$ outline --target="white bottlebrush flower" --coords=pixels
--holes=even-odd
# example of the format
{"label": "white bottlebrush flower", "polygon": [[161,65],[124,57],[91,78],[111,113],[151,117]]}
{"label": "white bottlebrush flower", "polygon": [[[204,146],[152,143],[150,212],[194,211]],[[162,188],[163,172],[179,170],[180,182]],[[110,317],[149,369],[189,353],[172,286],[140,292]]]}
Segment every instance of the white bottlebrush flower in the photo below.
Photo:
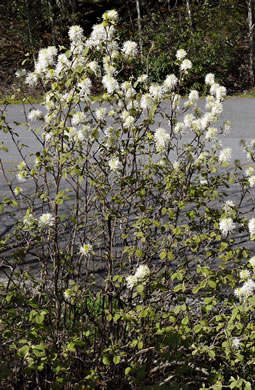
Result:
{"label": "white bottlebrush flower", "polygon": [[227,162],[231,161],[232,156],[232,152],[231,148],[226,148],[222,150],[221,151],[219,155],[219,161],[225,163],[223,162]]}
{"label": "white bottlebrush flower", "polygon": [[254,153],[250,151],[248,151],[246,155],[248,160],[248,161],[252,161],[253,159]]}
{"label": "white bottlebrush flower", "polygon": [[189,97],[188,97],[191,102],[193,102],[199,99],[199,94],[197,90],[191,90],[189,94]]}
{"label": "white bottlebrush flower", "polygon": [[17,166],[18,170],[24,170],[25,169],[27,165],[25,161],[21,161]]}
{"label": "white bottlebrush flower", "polygon": [[166,130],[162,128],[158,128],[155,133],[154,138],[155,138],[156,146],[159,151],[163,149],[165,149],[166,145],[168,144],[170,140],[170,136],[166,131]]}
{"label": "white bottlebrush flower", "polygon": [[66,289],[64,292],[64,297],[67,301],[68,300],[71,298],[72,294],[72,293],[71,289]]}
{"label": "white bottlebrush flower", "polygon": [[180,104],[181,98],[182,97],[178,94],[175,94],[173,99],[172,102],[172,109],[174,110],[178,109]]}
{"label": "white bottlebrush flower", "polygon": [[79,83],[78,82],[78,86],[80,89],[80,93],[79,93],[81,97],[88,96],[91,92],[92,84],[91,80],[87,77],[87,78],[83,80]]}
{"label": "white bottlebrush flower", "polygon": [[223,106],[221,102],[219,101],[215,101],[212,105],[211,111],[212,115],[215,119],[216,120],[219,115],[223,112]]}
{"label": "white bottlebrush flower", "polygon": [[249,184],[251,188],[255,186],[255,175],[252,175],[252,176],[248,178]]}
{"label": "white bottlebrush flower", "polygon": [[129,127],[133,126],[135,120],[133,116],[129,115],[128,115],[125,120],[123,124],[124,127],[127,128],[131,128]]}
{"label": "white bottlebrush flower", "polygon": [[122,52],[123,52],[125,56],[130,57],[134,57],[136,56],[138,52],[137,43],[132,41],[125,41],[123,45]]}
{"label": "white bottlebrush flower", "polygon": [[127,81],[126,81],[122,83],[121,86],[122,91],[127,92],[130,87],[131,87],[131,83]]}
{"label": "white bottlebrush flower", "polygon": [[253,256],[249,261],[250,265],[254,268],[255,268],[255,256]]}
{"label": "white bottlebrush flower", "polygon": [[150,86],[149,91],[151,96],[155,99],[161,99],[164,95],[164,90],[162,86],[157,84],[154,84]]}
{"label": "white bottlebrush flower", "polygon": [[213,83],[210,88],[210,93],[212,96],[216,96],[216,90],[221,86],[217,83]]}
{"label": "white bottlebrush flower", "polygon": [[135,275],[130,275],[127,277],[126,278],[127,284],[127,288],[131,289],[140,282],[144,280],[146,277],[150,275],[150,271],[147,265],[140,265],[137,269]]}
{"label": "white bottlebrush flower", "polygon": [[223,86],[218,86],[220,87],[216,88],[216,93],[215,91],[216,99],[221,100],[222,100],[222,98],[226,96],[227,92],[226,88]]}
{"label": "white bottlebrush flower", "polygon": [[103,77],[102,82],[104,86],[109,94],[113,94],[113,92],[119,88],[119,85],[116,79],[114,79],[110,74],[109,76],[108,74]]}
{"label": "white bottlebrush flower", "polygon": [[166,79],[164,80],[163,85],[165,89],[167,92],[171,92],[175,87],[177,85],[178,81],[177,77],[173,74],[169,74],[171,75],[167,75]]}
{"label": "white bottlebrush flower", "polygon": [[203,185],[207,184],[207,179],[206,179],[202,177],[200,179],[200,184]]}
{"label": "white bottlebrush flower", "polygon": [[140,104],[142,109],[147,109],[151,107],[153,103],[153,101],[151,95],[149,93],[145,93],[147,94],[142,95],[141,102]]}
{"label": "white bottlebrush flower", "polygon": [[240,348],[241,344],[240,339],[236,337],[235,336],[232,340],[232,344],[233,348],[238,349]]}
{"label": "white bottlebrush flower", "polygon": [[31,72],[27,74],[25,81],[25,83],[31,86],[32,86],[36,85],[39,79],[37,74],[35,72]]}
{"label": "white bottlebrush flower", "polygon": [[39,167],[40,163],[41,165],[41,160],[39,156],[37,156],[34,161],[35,166],[38,167]]}
{"label": "white bottlebrush flower", "polygon": [[242,289],[239,287],[240,288],[236,288],[234,291],[234,294],[237,298],[241,300],[243,295]]}
{"label": "white bottlebrush flower", "polygon": [[249,231],[250,235],[250,236],[254,236],[255,234],[255,218],[253,218],[249,221],[248,226]]}
{"label": "white bottlebrush flower", "polygon": [[180,169],[180,162],[176,161],[174,161],[173,164],[173,168],[175,171],[179,171]]}
{"label": "white bottlebrush flower", "polygon": [[74,42],[75,43],[79,41],[83,38],[83,30],[80,26],[76,25],[75,25],[71,27],[70,28],[68,32],[69,38],[72,42]]}
{"label": "white bottlebrush flower", "polygon": [[100,68],[97,61],[94,60],[94,61],[89,62],[87,65],[90,70],[91,68],[91,72],[92,70],[96,75],[99,74]]}
{"label": "white bottlebrush flower", "polygon": [[31,213],[27,213],[24,217],[23,219],[23,223],[25,227],[28,227],[32,225],[36,220],[32,214]]}
{"label": "white bottlebrush flower", "polygon": [[210,73],[208,73],[205,77],[205,84],[212,86],[215,82],[215,78],[214,74]]}
{"label": "white bottlebrush flower", "polygon": [[100,121],[104,120],[104,119],[106,115],[106,108],[102,107],[100,107],[95,111],[95,115],[97,119],[98,120]]}
{"label": "white bottlebrush flower", "polygon": [[245,270],[241,270],[240,273],[240,279],[243,280],[248,280],[250,277],[250,271],[246,269]]}
{"label": "white bottlebrush flower", "polygon": [[50,46],[47,48],[40,49],[37,60],[35,64],[35,72],[40,74],[41,72],[45,72],[50,65],[53,65],[54,61],[54,57],[55,58],[57,54],[57,50],[55,46]]}
{"label": "white bottlebrush flower", "polygon": [[214,139],[215,139],[215,138],[217,134],[217,128],[209,127],[205,135],[205,139],[208,141],[210,141]]}
{"label": "white bottlebrush flower", "polygon": [[241,295],[245,298],[246,298],[252,295],[254,291],[255,287],[255,283],[252,279],[248,279],[243,285],[241,288]]}
{"label": "white bottlebrush flower", "polygon": [[127,284],[127,288],[132,289],[136,285],[138,281],[136,277],[137,276],[132,275],[130,275],[126,277]]}
{"label": "white bottlebrush flower", "polygon": [[166,159],[160,159],[158,163],[158,165],[162,167],[166,166]]}
{"label": "white bottlebrush flower", "polygon": [[82,129],[80,130],[78,130],[76,134],[78,140],[82,142],[83,141],[87,138],[85,135],[85,134]]}
{"label": "white bottlebrush flower", "polygon": [[104,65],[103,65],[105,73],[109,75],[109,76],[113,76],[116,72],[116,68],[107,61],[104,61]]}
{"label": "white bottlebrush flower", "polygon": [[225,213],[229,213],[232,212],[235,207],[235,203],[231,200],[227,200],[225,203],[224,208],[223,206],[223,211],[224,209]]}
{"label": "white bottlebrush flower", "polygon": [[203,164],[208,156],[208,152],[206,151],[201,152],[200,154],[194,162],[195,166],[199,166],[199,165]]}
{"label": "white bottlebrush flower", "polygon": [[232,218],[229,217],[221,219],[219,224],[219,228],[221,231],[223,236],[227,236],[227,234],[232,232],[233,231],[235,227],[235,223],[233,222]]}
{"label": "white bottlebrush flower", "polygon": [[25,171],[21,171],[16,174],[16,179],[17,177],[18,182],[22,183],[26,181],[27,179],[27,172]]}
{"label": "white bottlebrush flower", "polygon": [[117,171],[120,167],[121,163],[119,159],[117,158],[119,157],[114,157],[110,159],[108,163],[109,166],[112,171]]}
{"label": "white bottlebrush flower", "polygon": [[78,112],[74,113],[72,118],[71,121],[71,122],[73,126],[77,126],[84,122],[86,120],[86,116],[85,116],[84,112]]}
{"label": "white bottlebrush flower", "polygon": [[94,45],[98,45],[101,42],[105,41],[107,37],[107,31],[103,25],[104,24],[98,24],[93,26],[91,36],[92,41],[94,41]]}
{"label": "white bottlebrush flower", "polygon": [[106,12],[103,15],[103,20],[107,21],[116,22],[118,19],[118,14],[116,10],[110,10]]}
{"label": "white bottlebrush flower", "polygon": [[250,168],[247,168],[245,172],[246,176],[252,176],[254,173],[254,168],[252,167],[248,167]]}
{"label": "white bottlebrush flower", "polygon": [[17,196],[21,194],[23,190],[21,187],[16,187],[14,190],[14,194]]}
{"label": "white bottlebrush flower", "polygon": [[136,277],[138,281],[143,280],[145,277],[150,275],[150,271],[147,265],[140,265],[136,271],[135,276]]}
{"label": "white bottlebrush flower", "polygon": [[80,254],[84,256],[88,256],[92,251],[92,245],[88,243],[89,244],[84,244],[80,247],[79,252]]}
{"label": "white bottlebrush flower", "polygon": [[45,213],[41,215],[39,219],[38,226],[43,229],[46,228],[48,228],[54,225],[54,218],[51,213]]}
{"label": "white bottlebrush flower", "polygon": [[201,129],[204,130],[208,129],[209,130],[208,128],[211,123],[213,120],[213,116],[211,112],[206,112],[200,119]]}
{"label": "white bottlebrush flower", "polygon": [[179,49],[176,54],[176,58],[181,61],[182,60],[186,57],[187,53],[184,49]]}
{"label": "white bottlebrush flower", "polygon": [[24,69],[19,69],[15,72],[15,76],[18,78],[24,77],[26,74],[26,70]]}
{"label": "white bottlebrush flower", "polygon": [[143,83],[147,81],[148,77],[148,75],[146,74],[142,74],[144,75],[139,76],[137,80],[138,83]]}
{"label": "white bottlebrush flower", "polygon": [[182,134],[184,130],[184,124],[182,122],[178,122],[175,126],[174,129],[174,133],[177,135],[182,135]]}
{"label": "white bottlebrush flower", "polygon": [[180,68],[182,71],[186,71],[192,68],[192,62],[190,60],[186,59],[184,60],[183,61],[180,66]]}
{"label": "white bottlebrush flower", "polygon": [[189,127],[191,127],[192,123],[193,122],[195,118],[193,114],[186,114],[184,118],[184,124],[186,128]]}

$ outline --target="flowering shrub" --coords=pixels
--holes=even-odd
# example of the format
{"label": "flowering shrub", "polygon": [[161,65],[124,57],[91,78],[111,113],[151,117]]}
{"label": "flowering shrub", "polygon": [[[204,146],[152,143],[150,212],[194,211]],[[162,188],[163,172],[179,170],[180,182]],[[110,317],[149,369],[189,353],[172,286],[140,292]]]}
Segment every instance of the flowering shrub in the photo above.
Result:
{"label": "flowering shrub", "polygon": [[[179,74],[167,76],[162,84],[149,84],[147,74],[120,82],[123,61],[131,61],[137,54],[137,44],[128,40],[121,46],[114,38],[115,25],[119,19],[115,10],[103,14],[103,22],[94,27],[90,37],[86,39],[80,26],[72,26],[69,32],[70,49],[50,47],[40,51],[34,72],[25,75],[25,82],[31,84],[42,83],[46,91],[41,109],[30,107],[27,128],[38,141],[38,150],[27,153],[20,143],[15,128],[7,124],[6,115],[2,114],[2,131],[8,131],[20,154],[21,160],[10,179],[3,165],[2,169],[10,190],[10,197],[1,200],[1,213],[13,216],[12,232],[1,237],[2,265],[6,280],[1,287],[1,376],[6,389],[16,387],[55,389],[150,388],[192,389],[251,388],[254,383],[254,329],[253,318],[255,281],[252,272],[242,266],[250,256],[248,242],[255,239],[255,220],[248,212],[253,210],[250,180],[253,170],[243,174],[239,163],[232,164],[231,148],[222,148],[219,137],[229,131],[229,122],[222,128],[215,127],[222,111],[226,89],[215,82],[213,74],[207,74],[205,82],[209,94],[204,101],[204,109],[200,108],[198,91],[192,90],[185,100],[179,93],[182,83],[192,66],[184,50],[179,50],[176,55]],[[101,82],[104,94],[96,98],[91,95],[94,81]],[[246,146],[247,152],[253,162],[253,145]],[[228,188],[234,186],[235,198],[229,199]],[[30,125],[34,121],[41,121],[41,128]],[[254,270],[253,256],[247,266]]]}

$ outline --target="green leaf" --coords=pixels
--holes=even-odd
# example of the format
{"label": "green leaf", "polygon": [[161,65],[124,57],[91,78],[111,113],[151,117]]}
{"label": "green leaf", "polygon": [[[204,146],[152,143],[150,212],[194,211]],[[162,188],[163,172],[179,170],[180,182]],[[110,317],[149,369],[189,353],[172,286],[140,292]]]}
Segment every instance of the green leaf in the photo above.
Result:
{"label": "green leaf", "polygon": [[103,364],[107,366],[110,365],[110,361],[108,356],[104,356],[103,359]]}
{"label": "green leaf", "polygon": [[143,296],[144,294],[144,286],[141,284],[140,284],[136,286],[137,292],[141,295]]}
{"label": "green leaf", "polygon": [[18,349],[17,353],[19,357],[26,357],[28,355],[30,348],[30,346],[28,345],[24,345],[24,346],[19,349]]}
{"label": "green leaf", "polygon": [[43,344],[39,344],[34,346],[33,345],[32,350],[35,356],[40,357],[42,357],[46,355],[45,346]]}
{"label": "green leaf", "polygon": [[74,79],[70,78],[66,81],[65,86],[67,89],[71,84],[73,80]]}
{"label": "green leaf", "polygon": [[216,282],[211,280],[210,281],[209,279],[208,284],[211,288],[216,288]]}
{"label": "green leaf", "polygon": [[212,389],[215,390],[222,390],[222,383],[218,381],[213,385]]}
{"label": "green leaf", "polygon": [[119,364],[121,359],[120,356],[116,355],[115,355],[113,359],[114,364],[117,364],[115,365]]}
{"label": "green leaf", "polygon": [[195,333],[199,333],[202,328],[203,327],[199,324],[198,324],[194,326],[194,331]]}
{"label": "green leaf", "polygon": [[139,259],[143,257],[143,251],[139,249],[137,249],[135,253],[136,257],[139,258]]}
{"label": "green leaf", "polygon": [[189,320],[188,316],[186,316],[181,320],[183,321],[181,321],[183,325],[187,325],[189,322]]}

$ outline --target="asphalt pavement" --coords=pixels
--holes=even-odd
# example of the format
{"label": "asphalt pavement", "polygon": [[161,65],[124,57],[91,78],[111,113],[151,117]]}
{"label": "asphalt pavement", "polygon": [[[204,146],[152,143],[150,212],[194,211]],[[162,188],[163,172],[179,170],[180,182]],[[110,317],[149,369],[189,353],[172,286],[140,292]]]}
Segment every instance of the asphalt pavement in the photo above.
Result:
{"label": "asphalt pavement", "polygon": [[[244,138],[247,142],[255,138],[255,98],[236,98],[228,98],[224,103],[224,109],[218,124],[218,128],[226,121],[230,121],[232,124],[232,128],[231,133],[222,138],[222,142],[223,146],[232,148],[233,155],[234,159],[240,159],[244,164],[246,161],[246,155],[240,149],[240,140]],[[27,130],[25,126],[16,126],[15,122],[21,123],[26,122],[26,117],[24,113],[24,107],[18,104],[9,106],[7,112],[8,121],[10,125],[15,127],[20,136],[20,138],[24,144],[28,146],[24,151],[28,153],[34,152],[38,145],[38,141],[31,136],[31,132]],[[9,134],[1,133],[1,142],[3,141],[8,148],[9,152],[0,151],[0,158],[5,162],[10,163],[16,163],[20,161],[20,157],[13,146]],[[29,105],[25,105],[26,112],[29,112]],[[204,106],[204,100],[200,100],[200,105]],[[35,109],[39,107],[39,105],[35,105]],[[162,121],[162,127],[164,127],[164,123]],[[38,125],[36,122],[34,126]]]}
{"label": "asphalt pavement", "polygon": [[[221,138],[223,147],[231,147],[233,159],[239,159],[243,165],[247,163],[246,153],[243,152],[240,147],[240,140],[243,139],[249,142],[255,138],[255,99],[251,98],[228,98],[224,103],[224,109],[218,124],[218,129],[226,121],[230,121],[232,125],[231,133]],[[24,111],[23,105],[9,105],[7,112],[8,123],[19,134],[21,142],[26,146],[23,150],[25,155],[29,156],[29,154],[35,153],[40,147],[39,142],[25,126],[21,124],[27,121]],[[21,157],[14,146],[9,134],[1,131],[1,137],[0,144],[3,142],[5,146],[9,149],[8,153],[0,149],[0,157],[5,167],[7,177],[9,174],[8,169],[16,166],[21,161]],[[2,214],[0,224],[0,237],[11,231],[13,224],[12,216]],[[9,189],[3,174],[0,171],[0,179],[1,199],[9,195]],[[235,199],[240,195],[231,187],[228,199]],[[249,242],[248,247],[255,253],[253,246],[253,242]],[[199,103],[200,107],[204,105],[205,101],[201,100]],[[30,106],[25,106],[26,111],[29,112]],[[0,272],[0,282],[4,279]],[[37,127],[39,123],[34,123],[33,126]],[[35,108],[39,108],[39,105],[35,105]],[[26,189],[29,193],[29,185]],[[241,241],[246,239],[244,236]],[[161,126],[164,127],[163,121]],[[251,217],[250,212],[248,217]]]}

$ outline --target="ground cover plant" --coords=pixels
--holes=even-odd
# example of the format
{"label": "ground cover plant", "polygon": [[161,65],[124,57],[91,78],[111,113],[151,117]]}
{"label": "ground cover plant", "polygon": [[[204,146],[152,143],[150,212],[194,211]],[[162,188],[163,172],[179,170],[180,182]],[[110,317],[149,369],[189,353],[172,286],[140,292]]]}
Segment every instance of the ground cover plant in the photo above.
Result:
{"label": "ground cover plant", "polygon": [[[12,229],[1,236],[1,268],[5,278],[1,286],[1,332],[0,371],[1,381],[5,389],[215,389],[230,388],[251,389],[254,385],[254,322],[255,258],[248,244],[255,239],[254,201],[251,187],[255,186],[254,153],[255,142],[242,144],[250,165],[243,170],[238,161],[233,162],[230,148],[223,148],[218,137],[231,130],[228,122],[221,128],[217,125],[227,90],[217,83],[212,72],[205,76],[206,99],[200,105],[198,92],[192,89],[186,99],[178,94],[193,65],[182,48],[176,52],[177,73],[168,75],[162,84],[148,82],[148,75],[142,73],[137,79],[124,63],[131,64],[138,51],[136,42],[118,42],[113,38],[119,15],[113,10],[105,13],[101,24],[95,26],[87,39],[78,25],[69,30],[70,49],[50,47],[40,50],[34,72],[19,71],[18,75],[31,85],[41,83],[46,90],[41,108],[31,106],[24,125],[38,143],[37,150],[29,151],[18,137],[19,124],[10,125],[3,107],[1,118],[1,130],[9,135],[20,155],[20,162],[11,174],[1,161],[1,168],[11,194],[1,200],[1,216],[12,221]],[[93,82],[101,83],[104,94],[97,99],[91,95]],[[2,144],[2,150],[7,151],[6,145]],[[126,78],[123,82],[123,68]]]}

